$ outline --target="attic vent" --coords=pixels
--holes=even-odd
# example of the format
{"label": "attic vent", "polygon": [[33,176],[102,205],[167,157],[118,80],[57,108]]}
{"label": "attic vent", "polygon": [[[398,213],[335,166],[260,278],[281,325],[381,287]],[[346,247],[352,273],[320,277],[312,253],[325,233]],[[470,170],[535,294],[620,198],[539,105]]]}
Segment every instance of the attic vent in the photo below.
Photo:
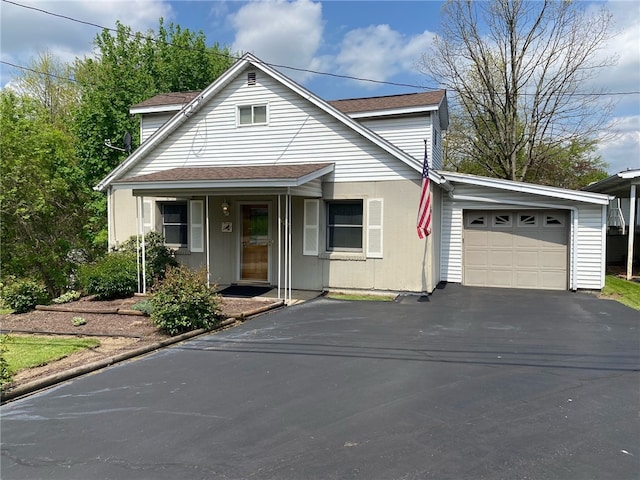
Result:
{"label": "attic vent", "polygon": [[251,86],[256,85],[256,72],[248,72],[247,77],[247,85]]}

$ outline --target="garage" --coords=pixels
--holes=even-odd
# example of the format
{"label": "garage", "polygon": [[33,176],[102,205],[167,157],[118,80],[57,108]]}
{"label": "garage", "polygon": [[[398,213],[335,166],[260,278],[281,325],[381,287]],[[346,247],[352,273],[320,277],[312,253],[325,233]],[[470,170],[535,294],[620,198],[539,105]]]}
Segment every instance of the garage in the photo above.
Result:
{"label": "garage", "polygon": [[569,284],[568,271],[569,214],[563,210],[549,210],[485,211],[465,210],[463,218],[463,284],[470,286],[566,290]]}

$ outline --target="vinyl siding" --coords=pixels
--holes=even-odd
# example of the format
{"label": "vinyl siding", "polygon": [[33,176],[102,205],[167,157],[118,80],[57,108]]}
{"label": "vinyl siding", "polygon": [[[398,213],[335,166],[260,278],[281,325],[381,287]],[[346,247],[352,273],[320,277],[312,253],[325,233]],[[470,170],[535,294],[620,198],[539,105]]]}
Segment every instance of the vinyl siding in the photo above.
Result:
{"label": "vinyl siding", "polygon": [[606,219],[603,215],[601,206],[583,206],[579,207],[577,247],[576,255],[577,267],[577,287],[581,289],[601,289],[604,276],[602,257],[604,254],[605,247],[603,241],[603,234]]}
{"label": "vinyl siding", "polygon": [[[360,122],[360,123],[401,149],[421,162],[424,160],[424,140],[427,140],[428,152],[430,161],[435,158],[433,150],[433,141],[431,116],[427,114],[426,116],[401,117],[380,119],[367,119]],[[431,163],[432,168],[441,168],[437,167]]]}
{"label": "vinyl siding", "polygon": [[173,116],[170,114],[149,114],[145,115],[142,115],[141,120],[140,128],[141,134],[141,142],[145,141],[157,130]]}
{"label": "vinyl siding", "polygon": [[[601,205],[584,204],[559,199],[467,185],[455,184],[455,195],[475,196],[490,200],[486,202],[452,199],[444,196],[442,222],[441,281],[462,282],[462,270],[463,248],[462,242],[463,218],[462,214],[465,209],[495,210],[500,209],[522,210],[528,208],[524,203],[530,202],[530,209],[539,210],[546,204],[551,208],[566,207],[568,211],[572,207],[577,208],[578,220],[577,232],[573,232],[573,221],[570,227],[569,254],[570,286],[573,282],[571,265],[572,257],[576,262],[576,288],[581,289],[599,289],[603,288],[605,246],[604,241],[605,219]],[[573,234],[578,235],[575,256],[573,251]]]}
{"label": "vinyl siding", "polygon": [[[338,182],[380,180],[398,180],[415,178],[415,170],[370,142],[329,115],[280,84],[258,72],[257,86],[246,86],[246,74],[241,74],[168,137],[128,172],[127,177],[131,177],[177,167],[184,167],[314,162],[312,163],[332,162],[337,164],[331,180]],[[237,105],[268,104],[268,125],[236,126]]]}

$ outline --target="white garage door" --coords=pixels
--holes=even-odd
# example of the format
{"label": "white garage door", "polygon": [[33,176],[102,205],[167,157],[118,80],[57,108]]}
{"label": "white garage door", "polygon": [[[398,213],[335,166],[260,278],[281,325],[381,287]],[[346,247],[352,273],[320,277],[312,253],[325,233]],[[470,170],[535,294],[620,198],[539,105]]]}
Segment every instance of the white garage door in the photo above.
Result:
{"label": "white garage door", "polygon": [[464,233],[463,281],[464,285],[477,286],[563,290],[568,289],[568,214],[562,211],[466,211],[464,215]]}

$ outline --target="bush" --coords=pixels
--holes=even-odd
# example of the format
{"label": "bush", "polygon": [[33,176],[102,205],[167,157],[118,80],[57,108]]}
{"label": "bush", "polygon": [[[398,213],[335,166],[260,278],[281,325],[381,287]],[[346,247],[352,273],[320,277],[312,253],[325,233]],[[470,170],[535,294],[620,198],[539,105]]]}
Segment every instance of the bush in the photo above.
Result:
{"label": "bush", "polygon": [[3,385],[12,382],[13,375],[10,369],[7,361],[5,357],[5,354],[7,350],[7,343],[12,339],[7,335],[1,335],[0,338],[0,385]]}
{"label": "bush", "polygon": [[[150,286],[155,282],[163,280],[168,267],[176,267],[179,263],[175,260],[173,250],[166,246],[163,235],[152,230],[145,235],[145,255],[146,285]],[[137,236],[132,236],[120,246],[120,251],[133,253],[135,259],[138,247]],[[142,262],[142,253],[140,250],[139,261]]]}
{"label": "bush", "polygon": [[45,286],[35,281],[27,279],[13,280],[3,286],[2,293],[2,297],[5,303],[16,313],[24,313],[33,309],[36,305],[46,303],[50,300]]}
{"label": "bush", "polygon": [[219,310],[220,298],[215,292],[215,288],[206,286],[206,270],[192,271],[187,266],[168,267],[164,281],[158,284],[151,299],[152,310],[151,319],[159,329],[172,336],[199,328],[211,329],[219,322]]}
{"label": "bush", "polygon": [[150,298],[146,298],[146,299],[140,301],[136,303],[131,307],[133,311],[134,310],[139,311],[148,316],[150,316],[153,310],[153,309]]}
{"label": "bush", "polygon": [[110,253],[95,263],[81,266],[78,273],[78,280],[83,289],[86,293],[95,295],[97,300],[105,300],[128,297],[134,294],[138,286],[136,262],[135,255],[123,252]]}
{"label": "bush", "polygon": [[77,291],[73,290],[71,290],[67,292],[52,300],[52,303],[57,304],[63,304],[78,300],[81,298],[81,293]]}

